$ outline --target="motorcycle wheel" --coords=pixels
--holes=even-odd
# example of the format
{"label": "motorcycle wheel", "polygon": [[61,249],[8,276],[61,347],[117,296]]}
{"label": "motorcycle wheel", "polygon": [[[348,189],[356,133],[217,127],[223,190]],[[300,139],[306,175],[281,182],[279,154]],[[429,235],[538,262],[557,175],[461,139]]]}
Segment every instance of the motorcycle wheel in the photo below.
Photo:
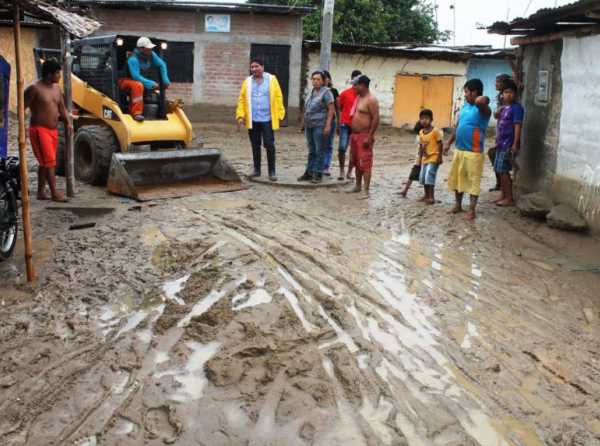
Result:
{"label": "motorcycle wheel", "polygon": [[9,224],[7,228],[0,230],[0,261],[7,259],[10,257],[15,247],[17,240],[18,229],[17,206],[15,194],[10,190],[6,188],[5,184],[0,183],[0,214],[4,214],[4,218],[8,217]]}

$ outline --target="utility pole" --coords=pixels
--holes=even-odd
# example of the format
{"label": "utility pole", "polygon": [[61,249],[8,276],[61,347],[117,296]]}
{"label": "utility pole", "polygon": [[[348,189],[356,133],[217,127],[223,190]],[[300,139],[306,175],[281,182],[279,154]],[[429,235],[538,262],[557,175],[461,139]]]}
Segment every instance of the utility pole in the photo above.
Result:
{"label": "utility pole", "polygon": [[335,0],[324,0],[323,7],[323,16],[321,34],[320,66],[322,70],[330,71],[331,59],[332,36],[333,32],[334,6]]}
{"label": "utility pole", "polygon": [[[71,36],[69,32],[63,29],[62,34],[62,43],[63,81],[65,104],[67,111],[68,120],[72,129],[73,120],[72,116],[73,112],[72,92],[71,71],[72,63],[71,40]],[[68,132],[65,125],[64,132],[64,139],[65,169],[66,191],[67,196],[71,198],[74,197],[74,136],[73,132]],[[65,8],[70,7],[70,0],[65,1]]]}
{"label": "utility pole", "polygon": [[[71,70],[72,63],[71,42],[71,37],[69,31],[63,30],[62,48],[63,68],[63,81],[65,104],[67,111],[68,120],[72,125],[72,116],[73,110],[72,93]],[[64,140],[65,168],[66,192],[68,197],[74,197],[74,137],[73,132],[68,132],[65,124],[64,133]]]}

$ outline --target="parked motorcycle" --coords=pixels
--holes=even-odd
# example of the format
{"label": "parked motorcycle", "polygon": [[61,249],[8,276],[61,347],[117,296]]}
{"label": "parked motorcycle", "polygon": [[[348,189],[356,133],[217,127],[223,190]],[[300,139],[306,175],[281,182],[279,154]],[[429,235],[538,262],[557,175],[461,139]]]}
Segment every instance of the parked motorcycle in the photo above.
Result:
{"label": "parked motorcycle", "polygon": [[18,211],[17,200],[19,199],[20,189],[19,160],[15,157],[9,157],[6,159],[0,159],[0,261],[7,259],[12,253],[16,245],[18,230]]}

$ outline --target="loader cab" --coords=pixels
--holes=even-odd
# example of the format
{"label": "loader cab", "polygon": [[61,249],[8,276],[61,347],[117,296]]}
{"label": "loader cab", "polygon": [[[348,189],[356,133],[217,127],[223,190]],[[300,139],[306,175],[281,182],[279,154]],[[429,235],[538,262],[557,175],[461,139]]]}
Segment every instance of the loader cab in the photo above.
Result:
{"label": "loader cab", "polygon": [[[74,41],[73,46],[73,59],[72,70],[75,75],[119,104],[121,111],[125,114],[129,114],[129,96],[118,88],[118,80],[124,77],[129,77],[127,65],[127,60],[135,48],[139,36],[109,35],[95,37]],[[164,86],[158,69],[152,66],[150,69],[141,71],[143,76],[158,83],[160,87],[159,92],[144,91],[144,114],[147,120],[166,119],[166,100]],[[158,39],[150,38],[157,46],[154,51],[160,56],[164,57],[164,52],[167,48],[167,43]]]}

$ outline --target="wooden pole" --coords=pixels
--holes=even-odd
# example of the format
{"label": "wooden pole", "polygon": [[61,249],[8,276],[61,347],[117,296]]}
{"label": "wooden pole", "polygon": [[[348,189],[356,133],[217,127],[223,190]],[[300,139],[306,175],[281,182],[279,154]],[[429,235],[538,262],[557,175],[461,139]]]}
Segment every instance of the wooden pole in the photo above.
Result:
{"label": "wooden pole", "polygon": [[28,176],[27,159],[25,131],[24,81],[23,79],[21,57],[21,42],[20,9],[18,0],[13,0],[14,6],[14,38],[16,69],[17,86],[18,136],[19,159],[20,165],[21,187],[22,214],[24,238],[27,279],[30,282],[35,280],[35,271],[32,259],[32,243],[30,213],[30,204],[28,188]]}
{"label": "wooden pole", "polygon": [[[63,30],[63,83],[65,102],[69,122],[72,124],[73,103],[72,98],[71,65],[72,61],[71,50],[71,37],[69,31]],[[74,197],[74,137],[73,132],[69,133],[65,129],[65,162],[66,192],[68,197]]]}

